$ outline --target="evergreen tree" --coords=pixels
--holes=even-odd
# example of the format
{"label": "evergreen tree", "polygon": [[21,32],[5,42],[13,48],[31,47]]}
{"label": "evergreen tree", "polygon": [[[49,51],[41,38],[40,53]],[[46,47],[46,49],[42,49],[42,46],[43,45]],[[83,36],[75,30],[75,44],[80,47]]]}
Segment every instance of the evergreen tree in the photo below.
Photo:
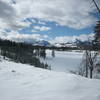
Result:
{"label": "evergreen tree", "polygon": [[[34,47],[34,46],[30,44],[20,43],[13,42],[8,40],[4,40],[0,39],[0,53],[4,58],[5,60],[5,56],[6,57],[16,62],[21,62],[19,63],[34,65],[35,67],[46,68],[46,69],[48,68],[44,65],[46,64],[41,63],[39,57],[39,55],[45,59],[46,55],[44,46],[43,48],[38,47]],[[34,54],[33,50],[34,51],[35,50],[37,54],[35,56]]]}
{"label": "evergreen tree", "polygon": [[94,39],[93,41],[94,49],[100,50],[100,21],[98,21],[94,29],[95,34]]}

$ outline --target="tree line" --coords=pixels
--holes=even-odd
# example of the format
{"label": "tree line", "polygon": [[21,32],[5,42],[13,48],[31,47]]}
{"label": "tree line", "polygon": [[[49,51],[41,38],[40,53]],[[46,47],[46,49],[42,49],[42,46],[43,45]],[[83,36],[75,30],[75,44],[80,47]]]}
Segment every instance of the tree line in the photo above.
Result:
{"label": "tree line", "polygon": [[10,40],[6,40],[0,39],[0,53],[3,57],[5,59],[6,57],[9,58],[9,59],[14,61],[18,63],[18,62],[20,63],[34,65],[36,67],[44,68],[46,69],[50,69],[50,66],[46,63],[45,65],[44,63],[40,61],[39,57],[43,58],[44,60],[46,57],[46,55],[45,48],[43,47],[40,48],[35,46],[35,47],[31,44],[24,43],[11,41]]}

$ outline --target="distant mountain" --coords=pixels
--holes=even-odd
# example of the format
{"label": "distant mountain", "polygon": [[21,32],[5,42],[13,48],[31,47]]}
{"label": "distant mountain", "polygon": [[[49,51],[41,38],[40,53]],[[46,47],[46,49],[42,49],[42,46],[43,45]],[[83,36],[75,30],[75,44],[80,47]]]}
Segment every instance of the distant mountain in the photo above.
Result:
{"label": "distant mountain", "polygon": [[42,40],[41,41],[37,41],[31,44],[34,44],[32,45],[43,46],[51,46],[51,45],[48,41]]}
{"label": "distant mountain", "polygon": [[76,39],[76,41],[72,42],[62,43],[58,43],[52,44],[56,47],[83,47],[88,48],[92,47],[92,42],[90,41],[84,41]]}
{"label": "distant mountain", "polygon": [[51,46],[60,47],[75,47],[80,46],[87,47],[91,47],[92,45],[93,44],[89,41],[83,41],[76,39],[77,40],[73,42],[61,43],[56,43],[52,44],[49,42],[45,40],[36,41],[38,40],[31,41],[24,42],[27,43],[32,44],[34,46],[40,46],[53,47]]}
{"label": "distant mountain", "polygon": [[76,45],[80,45],[87,46],[92,46],[92,42],[90,41],[82,41],[77,39],[75,42]]}
{"label": "distant mountain", "polygon": [[54,46],[57,47],[77,47],[75,43],[71,43],[67,42],[68,43],[55,43]]}
{"label": "distant mountain", "polygon": [[84,49],[92,49],[93,47],[93,45],[91,41],[86,41],[76,40],[75,44],[79,47],[83,48]]}

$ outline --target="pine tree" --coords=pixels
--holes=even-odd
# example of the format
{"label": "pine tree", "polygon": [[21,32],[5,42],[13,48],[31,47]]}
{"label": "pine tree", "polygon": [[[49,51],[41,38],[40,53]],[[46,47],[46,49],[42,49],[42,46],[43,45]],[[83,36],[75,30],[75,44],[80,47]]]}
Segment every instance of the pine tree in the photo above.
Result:
{"label": "pine tree", "polygon": [[100,21],[98,21],[94,29],[95,34],[93,42],[94,49],[100,50]]}

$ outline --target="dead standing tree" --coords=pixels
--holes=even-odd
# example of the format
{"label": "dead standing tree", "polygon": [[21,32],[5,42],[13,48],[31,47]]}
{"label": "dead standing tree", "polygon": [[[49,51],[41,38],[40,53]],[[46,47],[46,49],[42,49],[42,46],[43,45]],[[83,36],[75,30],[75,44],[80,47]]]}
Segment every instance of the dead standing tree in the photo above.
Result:
{"label": "dead standing tree", "polygon": [[90,49],[86,50],[88,49],[85,50],[82,60],[83,59],[80,65],[79,71],[79,75],[81,75],[88,78],[93,78],[93,72],[96,66],[99,53],[98,51],[88,50]]}
{"label": "dead standing tree", "polygon": [[[84,52],[83,58],[80,69],[79,70],[79,74],[83,76],[92,78],[93,77],[93,73],[95,66],[96,68],[96,61],[97,63],[96,59],[97,61],[97,56],[100,55],[100,51],[99,53],[97,49],[97,51],[93,49],[92,50],[88,48],[88,50],[86,47],[82,47],[85,49],[85,54]],[[99,13],[100,15],[100,10],[96,2],[94,1],[96,0],[92,0],[95,6]],[[94,44],[92,45],[93,46],[94,46]],[[99,27],[100,29],[100,26]],[[100,35],[100,32],[99,33]],[[95,46],[96,46],[97,45],[95,45]],[[93,48],[94,48],[95,47],[93,47]],[[93,50],[94,50],[94,51],[93,52]]]}
{"label": "dead standing tree", "polygon": [[93,0],[93,2],[95,6],[99,13],[100,13],[100,9],[97,4],[95,0]]}
{"label": "dead standing tree", "polygon": [[[91,79],[93,76],[93,71],[95,67],[95,65],[97,58],[98,52],[89,51],[89,49],[86,54],[86,77],[88,77],[88,74]],[[89,71],[89,72],[88,73],[88,71]]]}

